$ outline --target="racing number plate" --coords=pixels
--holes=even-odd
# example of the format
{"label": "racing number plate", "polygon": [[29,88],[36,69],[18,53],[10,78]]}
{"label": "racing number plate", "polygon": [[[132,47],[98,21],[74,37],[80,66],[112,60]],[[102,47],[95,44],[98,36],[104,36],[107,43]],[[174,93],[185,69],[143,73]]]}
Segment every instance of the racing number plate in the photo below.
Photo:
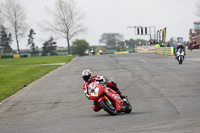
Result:
{"label": "racing number plate", "polygon": [[93,92],[91,92],[91,96],[96,97],[98,97],[99,88],[95,88]]}

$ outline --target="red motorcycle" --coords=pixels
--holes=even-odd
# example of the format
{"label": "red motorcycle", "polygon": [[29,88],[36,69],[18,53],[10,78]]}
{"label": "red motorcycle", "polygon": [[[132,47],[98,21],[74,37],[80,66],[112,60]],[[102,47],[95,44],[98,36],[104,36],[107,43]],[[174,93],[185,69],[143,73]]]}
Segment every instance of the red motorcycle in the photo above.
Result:
{"label": "red motorcycle", "polygon": [[89,98],[97,103],[99,107],[103,108],[105,111],[111,115],[115,115],[122,112],[129,113],[132,111],[132,107],[128,100],[128,98],[122,99],[121,98],[115,91],[110,88],[105,86],[99,82],[92,82],[88,87]]}

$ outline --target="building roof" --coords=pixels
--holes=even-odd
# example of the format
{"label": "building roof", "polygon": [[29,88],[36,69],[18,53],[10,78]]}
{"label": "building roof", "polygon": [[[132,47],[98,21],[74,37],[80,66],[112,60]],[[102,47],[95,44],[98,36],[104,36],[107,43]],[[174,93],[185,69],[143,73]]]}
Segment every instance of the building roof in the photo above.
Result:
{"label": "building roof", "polygon": [[200,24],[200,21],[195,21],[194,24]]}

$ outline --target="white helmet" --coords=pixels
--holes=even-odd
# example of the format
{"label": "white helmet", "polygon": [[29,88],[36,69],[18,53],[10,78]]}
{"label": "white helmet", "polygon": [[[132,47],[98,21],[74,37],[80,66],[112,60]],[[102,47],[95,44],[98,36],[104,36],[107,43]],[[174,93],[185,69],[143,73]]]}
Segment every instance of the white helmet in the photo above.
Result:
{"label": "white helmet", "polygon": [[82,77],[84,81],[88,82],[91,77],[92,74],[90,70],[89,69],[85,69],[82,73]]}

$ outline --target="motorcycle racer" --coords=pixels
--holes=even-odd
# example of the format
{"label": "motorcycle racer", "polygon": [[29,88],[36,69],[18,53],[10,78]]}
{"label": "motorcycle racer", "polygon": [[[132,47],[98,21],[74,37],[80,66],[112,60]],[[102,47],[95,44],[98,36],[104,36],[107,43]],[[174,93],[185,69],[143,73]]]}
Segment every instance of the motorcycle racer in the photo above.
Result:
{"label": "motorcycle racer", "polygon": [[183,47],[181,43],[178,43],[178,44],[175,50],[175,59],[177,59],[177,54],[176,54],[179,49],[182,49],[185,55],[185,51],[184,46]]}
{"label": "motorcycle racer", "polygon": [[[113,90],[117,93],[119,94],[122,99],[128,97],[124,95],[123,95],[117,86],[117,85],[114,81],[110,81],[105,77],[98,75],[92,75],[91,71],[89,69],[85,69],[82,73],[82,77],[85,82],[84,82],[82,86],[86,97],[89,99],[88,89],[87,86],[91,84],[90,83],[97,81],[101,82],[100,83],[105,85]],[[101,108],[94,102],[93,106],[92,107],[95,112],[99,111]]]}

